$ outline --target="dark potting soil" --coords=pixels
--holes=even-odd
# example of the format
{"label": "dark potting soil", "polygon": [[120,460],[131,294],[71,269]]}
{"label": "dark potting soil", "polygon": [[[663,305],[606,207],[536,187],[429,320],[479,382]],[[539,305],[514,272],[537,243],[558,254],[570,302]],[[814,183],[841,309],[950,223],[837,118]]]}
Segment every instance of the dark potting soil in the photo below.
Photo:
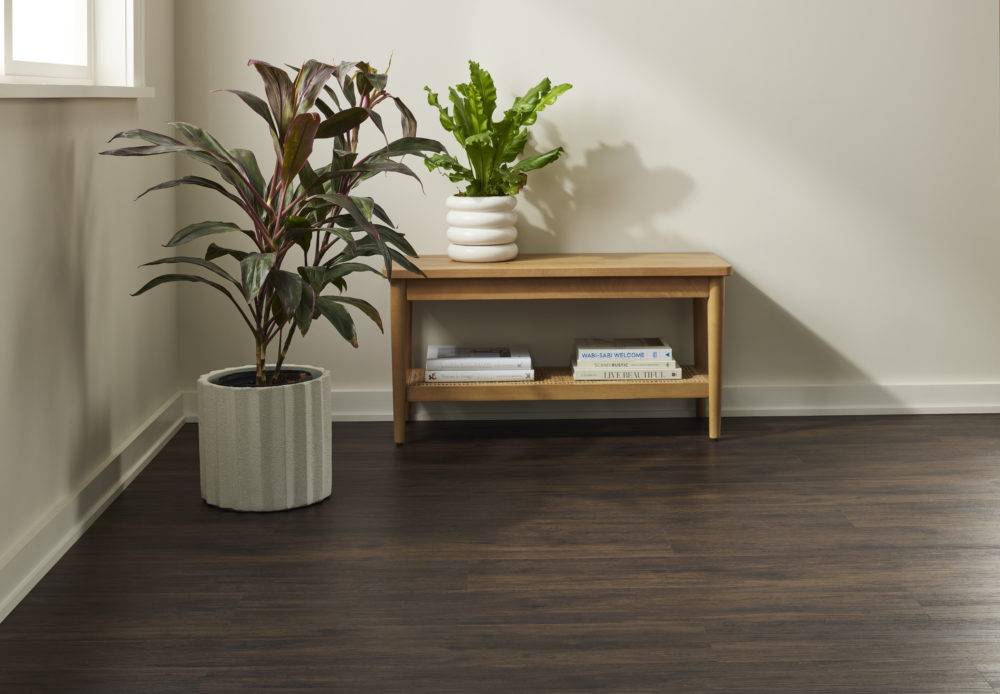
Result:
{"label": "dark potting soil", "polygon": [[257,386],[255,370],[250,370],[229,374],[213,380],[215,384],[226,387],[245,388],[280,386],[309,381],[317,377],[313,372],[300,369],[283,369],[272,384],[271,380],[274,370],[269,368],[266,372],[267,384],[263,386]]}

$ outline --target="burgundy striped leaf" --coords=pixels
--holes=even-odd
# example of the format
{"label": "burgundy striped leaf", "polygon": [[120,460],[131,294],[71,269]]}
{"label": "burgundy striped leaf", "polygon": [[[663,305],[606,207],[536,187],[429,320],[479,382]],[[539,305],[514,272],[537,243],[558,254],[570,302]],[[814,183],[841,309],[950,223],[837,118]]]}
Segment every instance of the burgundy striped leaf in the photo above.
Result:
{"label": "burgundy striped leaf", "polygon": [[312,151],[313,144],[320,124],[319,114],[314,113],[306,113],[297,115],[293,118],[286,133],[282,154],[282,177],[286,186],[299,173]]}

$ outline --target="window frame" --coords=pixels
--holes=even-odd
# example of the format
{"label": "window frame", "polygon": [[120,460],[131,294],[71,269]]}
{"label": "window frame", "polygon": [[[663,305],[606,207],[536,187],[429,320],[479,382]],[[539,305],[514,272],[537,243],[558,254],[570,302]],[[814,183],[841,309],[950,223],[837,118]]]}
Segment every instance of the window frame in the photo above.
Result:
{"label": "window frame", "polygon": [[3,77],[38,83],[57,83],[83,85],[95,85],[95,56],[96,50],[95,13],[94,0],[86,0],[87,28],[86,36],[87,46],[87,64],[83,66],[64,64],[14,60],[13,55],[13,35],[15,28],[12,21],[12,0],[3,0]]}

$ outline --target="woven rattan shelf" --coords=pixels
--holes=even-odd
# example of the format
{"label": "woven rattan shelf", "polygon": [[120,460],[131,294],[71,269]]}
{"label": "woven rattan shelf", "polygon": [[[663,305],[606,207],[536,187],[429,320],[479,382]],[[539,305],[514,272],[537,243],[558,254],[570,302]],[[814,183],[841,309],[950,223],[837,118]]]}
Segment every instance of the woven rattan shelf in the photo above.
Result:
{"label": "woven rattan shelf", "polygon": [[662,398],[705,398],[708,393],[708,377],[704,371],[688,365],[683,372],[684,378],[677,380],[633,381],[575,381],[570,367],[537,367],[535,381],[456,383],[425,382],[423,369],[411,369],[408,374],[407,397],[411,402],[453,401],[635,399]]}

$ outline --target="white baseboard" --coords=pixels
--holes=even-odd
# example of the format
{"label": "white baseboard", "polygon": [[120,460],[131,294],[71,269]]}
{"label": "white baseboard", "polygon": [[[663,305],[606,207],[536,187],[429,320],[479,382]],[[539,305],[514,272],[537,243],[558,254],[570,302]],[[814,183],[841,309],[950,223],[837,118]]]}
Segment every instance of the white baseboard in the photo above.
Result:
{"label": "white baseboard", "polygon": [[[797,385],[726,385],[723,394],[723,416],[791,416],[1000,413],[1000,383],[978,383],[881,385],[873,384]],[[412,416],[417,420],[557,419],[674,417],[691,416],[694,411],[691,400],[638,400],[634,401],[566,401],[459,403],[419,403],[414,406]],[[334,389],[333,421],[388,421],[392,419],[392,398],[390,389],[345,390]],[[197,405],[194,390],[184,392],[184,411],[188,421],[197,421]]]}
{"label": "white baseboard", "polygon": [[1000,383],[981,382],[974,383],[896,384],[769,385],[737,385],[725,387],[723,395],[724,416],[792,416],[847,415],[948,414],[1000,413]]}
{"label": "white baseboard", "polygon": [[127,487],[173,436],[184,422],[184,400],[181,392],[172,397],[130,437],[118,452],[98,467],[78,489],[64,498],[26,532],[11,548],[0,555],[0,623],[4,620],[16,606],[123,490]]}

